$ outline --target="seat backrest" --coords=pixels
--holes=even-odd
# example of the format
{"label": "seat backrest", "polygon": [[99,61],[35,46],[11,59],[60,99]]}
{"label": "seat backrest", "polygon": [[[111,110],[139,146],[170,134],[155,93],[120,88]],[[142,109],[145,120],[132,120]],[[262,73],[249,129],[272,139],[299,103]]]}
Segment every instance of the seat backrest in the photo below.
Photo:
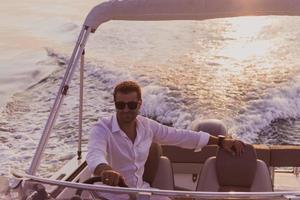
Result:
{"label": "seat backrest", "polygon": [[174,188],[174,180],[172,166],[170,161],[167,157],[163,156],[162,155],[162,149],[160,145],[156,143],[152,143],[151,147],[150,148],[148,157],[146,162],[143,176],[143,180],[148,183],[149,183],[151,187],[162,189],[171,190],[175,189]]}
{"label": "seat backrest", "polygon": [[239,156],[235,156],[228,152],[223,149],[219,149],[217,153],[216,160],[216,170],[219,186],[219,191],[250,191],[255,176],[256,170],[256,164],[257,166],[256,159],[257,161],[255,149],[250,145],[245,145],[243,154]]}
{"label": "seat backrest", "polygon": [[151,187],[153,182],[159,166],[160,158],[162,155],[162,149],[160,145],[156,143],[152,143],[150,148],[148,157],[146,162],[145,165],[143,177],[143,180],[148,183],[149,183]]}
{"label": "seat backrest", "polygon": [[197,191],[220,191],[224,192],[231,191],[250,191],[254,192],[267,191],[272,191],[272,185],[271,181],[270,174],[266,165],[263,161],[256,159],[256,153],[254,149],[251,145],[246,145],[244,152],[241,156],[234,156],[222,149],[218,150],[217,157],[212,157],[208,159],[205,163],[201,172],[197,187]]}
{"label": "seat backrest", "polygon": [[215,119],[206,119],[204,120],[195,120],[192,124],[192,130],[197,131],[203,131],[215,136],[222,135],[227,135],[227,129],[225,125],[222,121]]}

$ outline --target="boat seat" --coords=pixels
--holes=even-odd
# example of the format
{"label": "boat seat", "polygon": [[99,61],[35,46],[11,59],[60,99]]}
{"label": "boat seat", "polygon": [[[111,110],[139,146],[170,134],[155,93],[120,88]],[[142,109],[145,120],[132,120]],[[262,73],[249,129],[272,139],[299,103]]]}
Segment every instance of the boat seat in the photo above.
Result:
{"label": "boat seat", "polygon": [[[163,148],[163,154],[167,156],[173,163],[199,163],[203,164],[209,157],[217,155],[216,154],[217,149],[216,145],[210,145],[204,146],[200,152],[195,152],[194,149],[184,149],[176,146],[172,146],[164,145]],[[192,130],[195,131],[200,132],[198,131],[203,131],[215,136],[222,135],[227,135],[227,129],[225,125],[222,121],[215,119],[206,119],[204,120],[195,120],[192,124]]]}
{"label": "boat seat", "polygon": [[145,168],[143,176],[143,180],[148,183],[149,183],[151,187],[162,189],[171,190],[175,189],[174,188],[174,183],[173,172],[170,160],[166,157],[162,155],[162,149],[160,145],[156,143],[152,143],[147,160],[145,164]]}
{"label": "boat seat", "polygon": [[216,157],[212,157],[206,160],[202,169],[196,190],[198,191],[227,192],[231,191],[250,192],[263,192],[272,191],[272,184],[270,174],[266,165],[263,161],[257,159],[255,150],[252,145],[245,145],[244,153],[239,156],[235,156],[228,152],[223,149],[219,149],[217,153]]}

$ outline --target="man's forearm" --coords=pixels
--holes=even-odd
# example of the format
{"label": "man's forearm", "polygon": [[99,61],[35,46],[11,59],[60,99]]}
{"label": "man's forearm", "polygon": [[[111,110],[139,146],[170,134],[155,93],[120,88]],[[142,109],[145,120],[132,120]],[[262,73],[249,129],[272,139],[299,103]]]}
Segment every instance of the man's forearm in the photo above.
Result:
{"label": "man's forearm", "polygon": [[112,170],[112,167],[104,163],[102,163],[98,165],[97,166],[94,171],[94,175],[97,176],[101,176],[101,173],[106,170]]}

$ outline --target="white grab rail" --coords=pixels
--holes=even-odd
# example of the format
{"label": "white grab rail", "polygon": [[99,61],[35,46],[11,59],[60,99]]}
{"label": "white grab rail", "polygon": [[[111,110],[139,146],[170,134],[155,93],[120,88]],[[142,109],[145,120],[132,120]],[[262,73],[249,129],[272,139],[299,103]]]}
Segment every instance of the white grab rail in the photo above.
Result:
{"label": "white grab rail", "polygon": [[17,173],[13,174],[17,177],[21,177],[25,181],[30,181],[53,185],[61,186],[78,189],[101,192],[107,192],[119,194],[135,194],[138,196],[143,196],[143,198],[146,196],[156,195],[172,197],[188,197],[213,199],[214,198],[269,198],[273,197],[300,196],[300,191],[291,191],[269,192],[211,192],[189,191],[179,191],[167,190],[151,189],[129,188],[117,187],[102,185],[94,185],[72,182],[43,178],[27,174],[20,174]]}

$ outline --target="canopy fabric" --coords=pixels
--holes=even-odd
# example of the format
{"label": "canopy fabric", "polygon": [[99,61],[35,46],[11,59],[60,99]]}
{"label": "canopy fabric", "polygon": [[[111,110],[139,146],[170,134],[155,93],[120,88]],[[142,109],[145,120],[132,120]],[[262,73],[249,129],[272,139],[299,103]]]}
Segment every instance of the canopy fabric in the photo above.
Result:
{"label": "canopy fabric", "polygon": [[201,20],[217,18],[244,16],[275,15],[300,15],[300,0],[111,0],[100,4],[92,9],[85,20],[84,25],[88,26],[94,31],[103,23],[112,20],[137,20],[146,21],[169,20]]}

